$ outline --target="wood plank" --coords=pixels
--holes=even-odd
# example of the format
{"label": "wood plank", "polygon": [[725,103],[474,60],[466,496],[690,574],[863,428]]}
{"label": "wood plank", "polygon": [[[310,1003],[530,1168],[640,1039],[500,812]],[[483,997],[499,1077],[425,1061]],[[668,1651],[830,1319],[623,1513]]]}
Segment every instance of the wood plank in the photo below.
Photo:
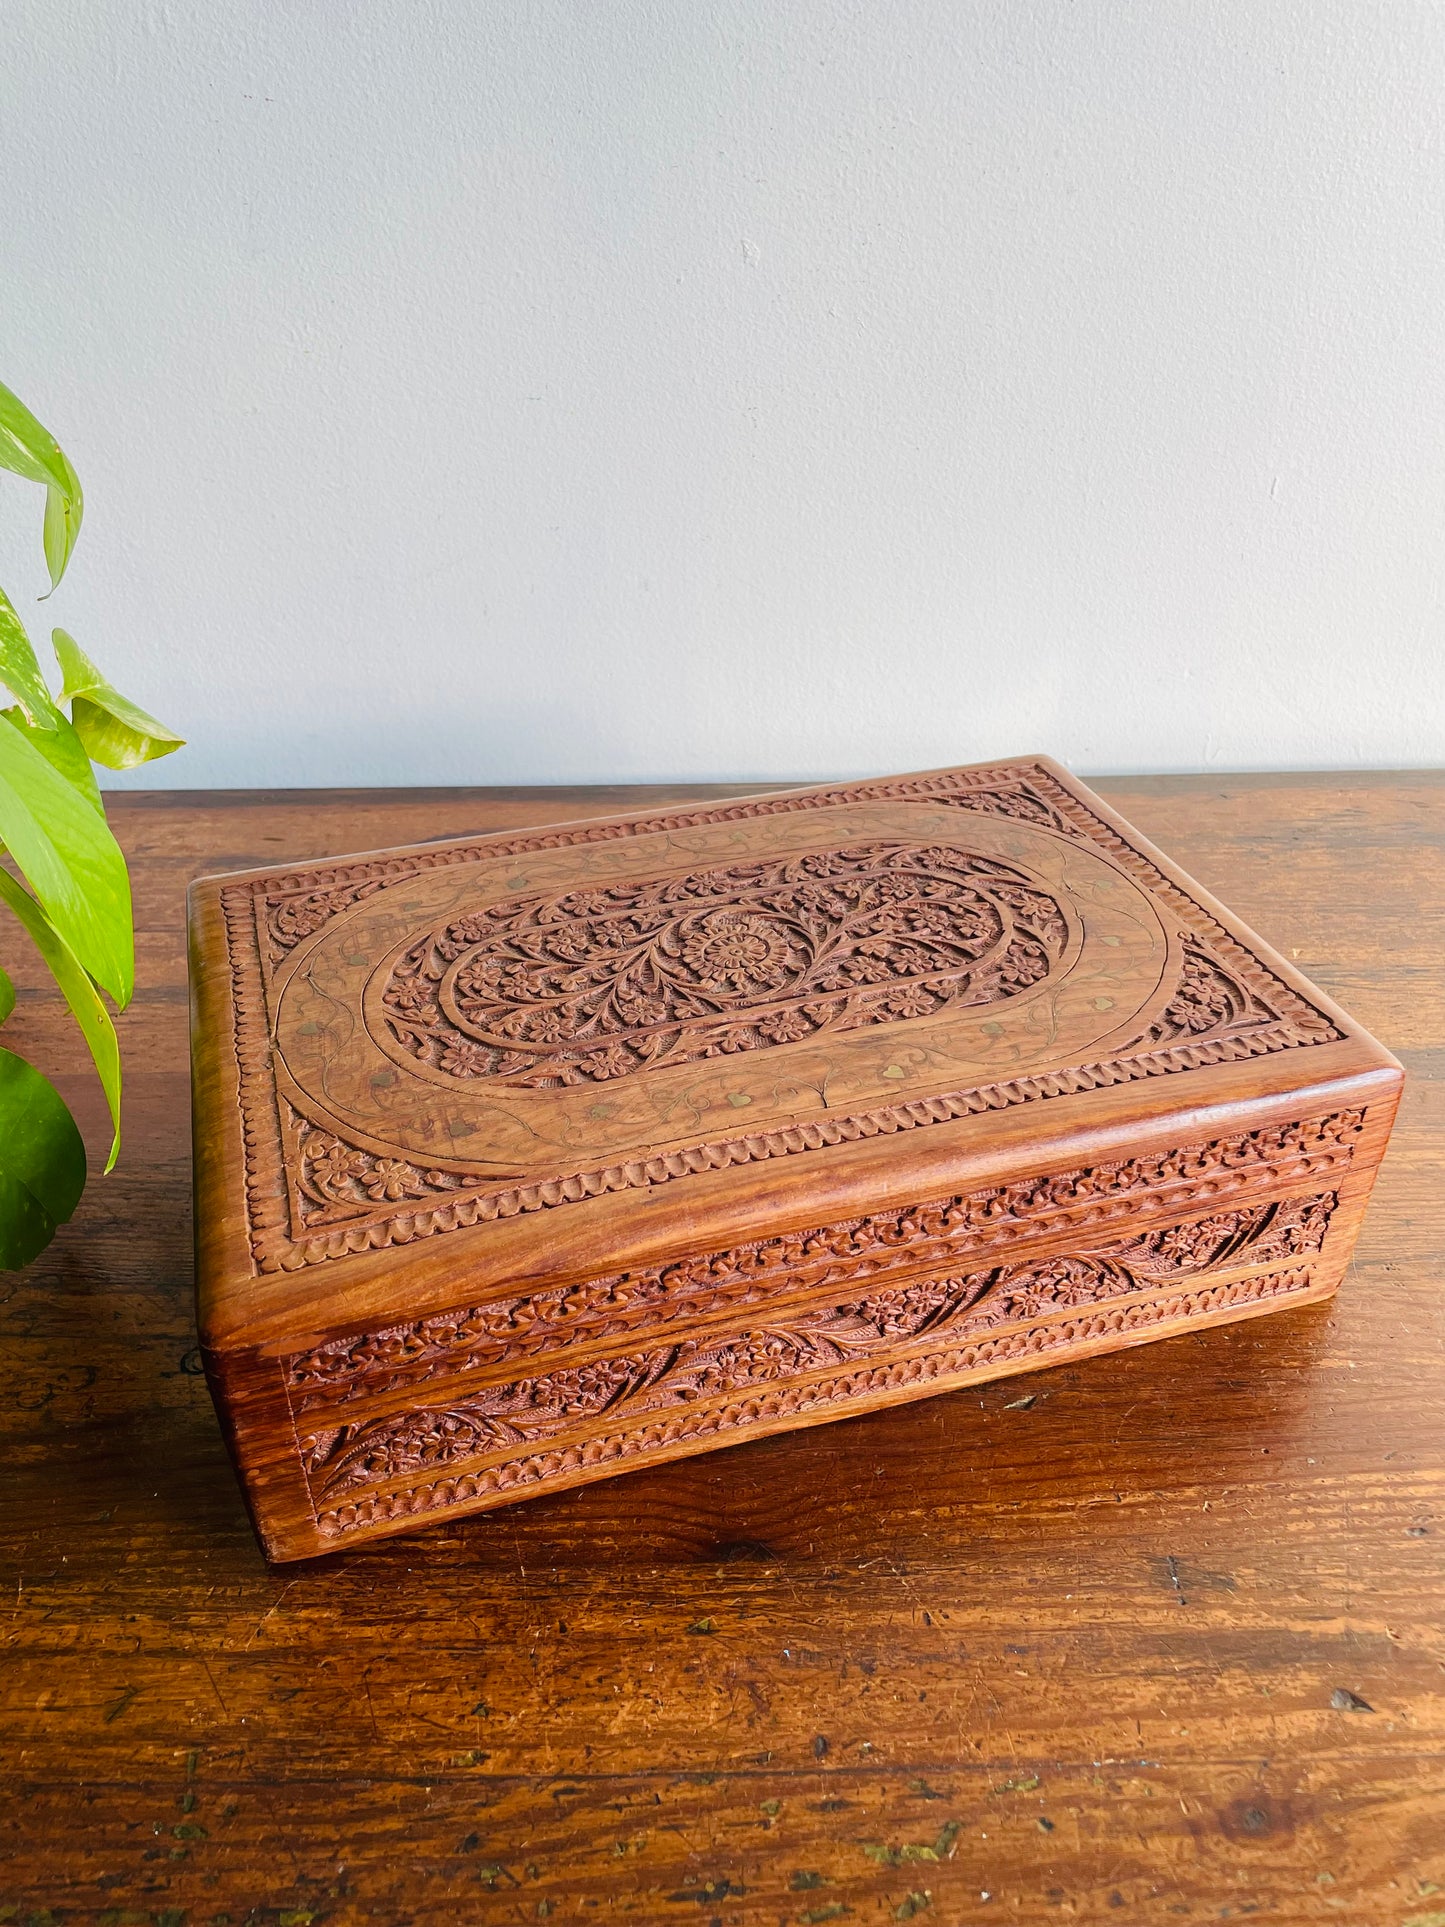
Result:
{"label": "wood plank", "polygon": [[[1105,796],[1402,1054],[1411,1078],[1350,1278],[1332,1303],[689,1461],[273,1575],[257,1554],[196,1365],[191,1318],[183,903],[189,877],[211,869],[571,816],[720,791],[363,793],[112,798],[112,813],[135,866],[143,991],[121,1027],[130,1062],[125,1157],[37,1267],[0,1281],[6,1402],[0,1412],[5,1663],[0,1669],[0,1919],[180,1922],[663,1920],[1348,1921],[1366,1927],[1445,1921],[1445,1638],[1445,1356],[1439,1294],[1445,1069],[1440,776],[1394,774],[1101,781]],[[7,1042],[54,1066],[99,1138],[100,1099],[49,998],[36,987],[7,1028]]]}

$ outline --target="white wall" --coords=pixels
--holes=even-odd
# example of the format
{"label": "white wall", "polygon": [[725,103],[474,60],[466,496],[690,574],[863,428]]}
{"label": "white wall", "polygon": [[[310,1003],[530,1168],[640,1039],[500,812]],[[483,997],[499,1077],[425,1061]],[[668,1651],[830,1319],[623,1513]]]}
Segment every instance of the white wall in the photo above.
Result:
{"label": "white wall", "polygon": [[[994,0],[507,0],[11,0],[0,33],[0,373],[62,437],[86,482],[88,518],[72,574],[46,609],[193,745],[142,779],[179,784],[430,783],[809,775],[917,767],[1043,746],[1084,770],[1445,762],[1442,565],[1445,560],[1445,9],[1408,0]],[[25,607],[41,587],[37,504],[17,481],[0,495],[0,577]]]}

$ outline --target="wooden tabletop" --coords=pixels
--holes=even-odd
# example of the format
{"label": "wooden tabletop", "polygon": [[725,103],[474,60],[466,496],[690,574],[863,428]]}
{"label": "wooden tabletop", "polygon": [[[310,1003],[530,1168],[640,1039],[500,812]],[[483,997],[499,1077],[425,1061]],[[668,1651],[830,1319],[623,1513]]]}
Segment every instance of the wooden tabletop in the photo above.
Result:
{"label": "wooden tabletop", "polygon": [[[1353,1927],[1445,1927],[1445,1354],[1442,1095],[1445,1048],[1445,776],[1408,774],[1125,779],[1095,786],[1396,1050],[1411,1079],[1351,1275],[1337,1301],[676,1464],[275,1573],[251,1537],[197,1363],[192,1315],[183,891],[195,874],[728,792],[716,788],[131,794],[110,799],[136,887],[140,989],[122,1028],[128,1087],[123,1160],[29,1273],[0,1275],[3,1662],[0,1666],[0,1922],[215,1927],[615,1919],[653,1923],[1338,1921]],[[100,1095],[12,925],[2,937],[22,998],[5,1040],[57,1076],[101,1151]]]}

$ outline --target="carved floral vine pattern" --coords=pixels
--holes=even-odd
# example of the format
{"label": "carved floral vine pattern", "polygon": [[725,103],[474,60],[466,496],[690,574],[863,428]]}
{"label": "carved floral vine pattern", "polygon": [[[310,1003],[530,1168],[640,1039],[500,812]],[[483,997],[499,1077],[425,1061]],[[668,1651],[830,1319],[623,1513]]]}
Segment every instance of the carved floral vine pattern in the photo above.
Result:
{"label": "carved floral vine pattern", "polygon": [[303,1124],[297,1136],[298,1182],[303,1197],[317,1208],[312,1217],[351,1217],[360,1208],[418,1200],[439,1192],[462,1189],[465,1181],[453,1173],[420,1167],[404,1159],[358,1150],[330,1132],[317,1130]]}
{"label": "carved floral vine pattern", "polygon": [[[1094,1165],[771,1238],[637,1272],[622,1272],[336,1340],[287,1360],[287,1380],[297,1414],[417,1383],[435,1374],[485,1370],[583,1342],[597,1342],[675,1320],[725,1314],[807,1292],[860,1290],[921,1269],[940,1270],[1041,1237],[1077,1229],[1092,1236],[1147,1215],[1177,1217],[1198,1202],[1220,1201],[1232,1191],[1322,1179],[1347,1169],[1365,1114],[1352,1110],[1239,1134],[1155,1156]],[[1138,1236],[1166,1240],[1161,1250],[1195,1250],[1215,1236],[1212,1218]],[[1242,1236],[1263,1231],[1262,1205],[1241,1217]],[[1149,1270],[1143,1254],[1128,1244],[1129,1262]]]}
{"label": "carved floral vine pattern", "polygon": [[580,1422],[626,1409],[629,1415],[716,1397],[855,1361],[873,1352],[947,1335],[950,1340],[1141,1292],[1164,1282],[1239,1263],[1268,1264],[1319,1251],[1338,1200],[1334,1193],[1224,1212],[1187,1226],[1170,1226],[1088,1254],[1059,1256],[1034,1265],[909,1282],[847,1302],[792,1311],[762,1328],[737,1335],[691,1339],[489,1387],[443,1407],[412,1409],[315,1432],[301,1446],[308,1477],[328,1496],[352,1486],[414,1474],[503,1447],[543,1440]]}
{"label": "carved floral vine pattern", "polygon": [[1070,925],[1058,902],[1013,867],[954,848],[887,842],[499,903],[457,920],[417,942],[394,967],[383,997],[390,1032],[416,1060],[459,1079],[498,1078],[524,1089],[607,1082],[640,1070],[801,1041],[817,1033],[927,1016],[948,1007],[997,1003],[1042,980],[1065,952]]}
{"label": "carved floral vine pattern", "polygon": [[277,961],[299,942],[314,934],[333,916],[352,907],[381,888],[390,878],[374,873],[326,888],[314,888],[285,893],[272,901],[267,909],[266,928],[272,961]]}
{"label": "carved floral vine pattern", "polygon": [[1278,1022],[1281,1014],[1197,943],[1187,943],[1180,981],[1168,1006],[1147,1033],[1147,1042],[1156,1045],[1201,1039],[1246,1035]]}
{"label": "carved floral vine pattern", "polygon": [[1338,1202],[1338,1192],[1254,1206],[1160,1228],[1115,1246],[1110,1254],[1143,1280],[1164,1280],[1177,1273],[1217,1269],[1233,1263],[1277,1263],[1319,1251]]}
{"label": "carved floral vine pattern", "polygon": [[[1071,1315],[1034,1325],[1020,1324],[935,1350],[922,1350],[846,1368],[834,1375],[758,1384],[734,1401],[684,1402],[610,1433],[588,1437],[391,1491],[341,1488],[317,1513],[317,1531],[324,1539],[444,1508],[517,1493],[538,1485],[564,1482],[697,1441],[726,1442],[730,1434],[786,1422],[810,1411],[840,1417],[863,1398],[906,1396],[963,1373],[1036,1359],[1092,1341],[1308,1292],[1314,1280],[1309,1266],[1293,1266],[1150,1298],[1097,1303]],[[421,1440],[403,1449],[420,1457]],[[445,1460],[423,1460],[429,1468]]]}

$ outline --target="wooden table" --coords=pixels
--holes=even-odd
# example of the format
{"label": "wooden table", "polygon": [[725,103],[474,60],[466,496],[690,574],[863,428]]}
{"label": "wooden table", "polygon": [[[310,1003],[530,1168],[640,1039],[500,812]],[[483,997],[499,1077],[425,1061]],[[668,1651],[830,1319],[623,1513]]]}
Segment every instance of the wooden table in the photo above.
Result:
{"label": "wooden table", "polygon": [[[626,1919],[649,1923],[1342,1921],[1353,1927],[1445,1927],[1445,1314],[1442,1310],[1442,1078],[1445,1074],[1445,777],[1391,775],[1126,779],[1097,787],[1397,1050],[1412,1078],[1351,1278],[1338,1301],[658,1469],[298,1568],[268,1572],[248,1529],[192,1347],[183,894],[194,874],[722,792],[712,789],[136,794],[111,799],[136,883],[141,989],[122,1027],[129,1072],[124,1160],[30,1273],[2,1276],[5,1633],[0,1682],[0,1922],[313,1927],[323,1924]],[[25,991],[6,1041],[53,1068],[101,1147],[100,1105],[59,1011],[5,930]]]}

